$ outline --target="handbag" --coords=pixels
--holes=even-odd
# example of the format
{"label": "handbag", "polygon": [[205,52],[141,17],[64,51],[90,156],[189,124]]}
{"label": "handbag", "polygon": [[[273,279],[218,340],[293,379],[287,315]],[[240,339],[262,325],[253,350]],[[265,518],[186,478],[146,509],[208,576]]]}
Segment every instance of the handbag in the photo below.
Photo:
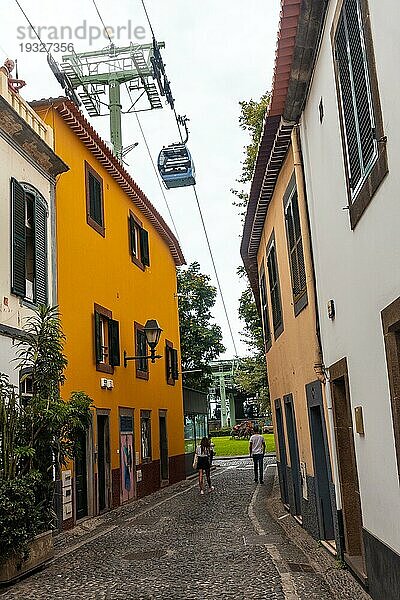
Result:
{"label": "handbag", "polygon": [[193,469],[197,469],[198,460],[198,456],[197,453],[195,453],[193,461]]}

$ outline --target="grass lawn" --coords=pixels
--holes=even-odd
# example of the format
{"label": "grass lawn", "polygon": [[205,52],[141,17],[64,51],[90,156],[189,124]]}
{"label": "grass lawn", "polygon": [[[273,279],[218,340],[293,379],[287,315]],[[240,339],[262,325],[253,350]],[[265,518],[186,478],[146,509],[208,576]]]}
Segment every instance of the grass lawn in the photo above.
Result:
{"label": "grass lawn", "polygon": [[[231,439],[228,435],[223,437],[213,437],[212,440],[215,446],[216,457],[227,456],[236,456],[249,454],[249,440],[243,440]],[[275,442],[273,434],[264,434],[263,436],[266,442],[266,452],[275,452]]]}

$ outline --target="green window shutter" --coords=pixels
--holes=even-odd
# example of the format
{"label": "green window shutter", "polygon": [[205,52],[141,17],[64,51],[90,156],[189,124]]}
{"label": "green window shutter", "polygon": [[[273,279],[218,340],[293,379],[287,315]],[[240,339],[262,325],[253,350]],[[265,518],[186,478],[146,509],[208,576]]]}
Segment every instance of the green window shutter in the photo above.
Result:
{"label": "green window shutter", "polygon": [[26,293],[26,250],[25,227],[25,218],[26,204],[25,193],[23,188],[16,179],[11,178],[11,201],[12,231],[12,275],[11,292],[19,296],[25,297]]}
{"label": "green window shutter", "polygon": [[129,233],[130,251],[133,256],[137,256],[136,238],[135,231],[135,221],[132,215],[130,215],[129,218]]}
{"label": "green window shutter", "polygon": [[38,304],[42,304],[47,305],[48,301],[48,275],[47,244],[47,210],[45,205],[38,196],[36,196],[34,208],[35,212],[35,222],[34,226],[35,244],[35,302]]}
{"label": "green window shutter", "polygon": [[102,201],[102,193],[101,184],[99,180],[89,171],[88,175],[89,177],[89,196],[90,216],[95,222],[101,226],[103,226]]}
{"label": "green window shutter", "polygon": [[101,317],[99,313],[95,312],[94,314],[95,336],[95,344],[96,364],[101,363],[103,358],[102,346],[101,331]]}
{"label": "green window shutter", "polygon": [[270,289],[273,321],[274,331],[282,324],[282,312],[280,295],[278,274],[277,265],[276,252],[274,246],[272,246],[269,253],[267,261]]}
{"label": "green window shutter", "polygon": [[149,248],[148,233],[145,229],[141,228],[140,229],[140,242],[141,262],[146,266],[150,266],[149,252]]}
{"label": "green window shutter", "polygon": [[109,362],[111,366],[120,366],[120,355],[119,332],[119,322],[110,318],[108,322],[109,334]]}
{"label": "green window shutter", "polygon": [[172,366],[172,377],[175,381],[178,380],[179,376],[178,371],[178,354],[177,350],[172,348],[171,350]]}
{"label": "green window shutter", "polygon": [[262,314],[262,320],[264,337],[264,341],[265,345],[269,344],[271,340],[271,332],[269,322],[268,309],[266,287],[265,275],[263,272],[260,278],[260,294]]}

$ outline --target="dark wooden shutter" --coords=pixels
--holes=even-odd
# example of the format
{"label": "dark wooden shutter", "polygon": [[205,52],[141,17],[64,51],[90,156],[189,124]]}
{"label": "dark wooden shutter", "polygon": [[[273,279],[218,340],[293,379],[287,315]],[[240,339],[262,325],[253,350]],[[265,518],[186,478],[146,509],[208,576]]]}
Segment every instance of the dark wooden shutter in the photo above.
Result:
{"label": "dark wooden shutter", "polygon": [[149,248],[148,233],[145,229],[141,228],[140,229],[140,240],[141,262],[146,266],[150,266],[149,252]]}
{"label": "dark wooden shutter", "polygon": [[132,215],[130,215],[129,218],[129,233],[130,249],[131,253],[133,256],[137,256],[136,238],[135,231],[135,221]]}
{"label": "dark wooden shutter", "polygon": [[102,362],[103,356],[102,348],[101,329],[101,317],[99,313],[95,312],[94,314],[95,336],[95,345],[96,363],[98,364]]}
{"label": "dark wooden shutter", "polygon": [[89,177],[89,197],[90,215],[93,220],[101,226],[103,226],[102,203],[102,195],[101,182],[89,171],[88,175]]}
{"label": "dark wooden shutter", "polygon": [[276,330],[282,323],[282,315],[280,295],[277,265],[275,246],[272,246],[269,253],[267,261],[270,288],[272,311],[274,330]]}
{"label": "dark wooden shutter", "polygon": [[120,354],[119,331],[119,322],[110,318],[108,322],[109,334],[109,362],[111,366],[120,366]]}
{"label": "dark wooden shutter", "polygon": [[285,212],[289,254],[291,270],[293,296],[295,301],[302,295],[306,288],[306,280],[304,256],[302,242],[300,219],[297,192],[295,191],[292,196]]}
{"label": "dark wooden shutter", "polygon": [[172,377],[174,380],[178,380],[179,376],[178,369],[178,354],[177,350],[172,348],[171,350],[172,366]]}
{"label": "dark wooden shutter", "polygon": [[43,201],[37,196],[35,198],[34,210],[35,218],[34,230],[35,248],[35,293],[34,298],[36,303],[47,305],[48,301],[48,270],[47,247],[47,209]]}
{"label": "dark wooden shutter", "polygon": [[358,0],[345,0],[336,34],[335,45],[335,51],[338,68],[339,83],[344,124],[347,160],[350,178],[350,186],[353,191],[362,179],[366,170],[370,165],[376,151],[374,139],[374,121],[372,112],[369,77],[363,37],[363,32],[359,14]]}
{"label": "dark wooden shutter", "polygon": [[268,308],[266,288],[265,274],[263,272],[260,277],[260,294],[262,313],[262,319],[264,336],[264,340],[265,346],[269,344],[271,340],[271,333],[269,323]]}
{"label": "dark wooden shutter", "polygon": [[25,227],[25,218],[26,204],[25,193],[23,188],[16,179],[11,178],[11,204],[12,226],[12,275],[11,292],[19,296],[25,297],[26,293],[26,250]]}
{"label": "dark wooden shutter", "polygon": [[171,347],[167,345],[166,344],[165,351],[166,372],[166,378],[168,382],[171,379],[172,375],[172,364]]}

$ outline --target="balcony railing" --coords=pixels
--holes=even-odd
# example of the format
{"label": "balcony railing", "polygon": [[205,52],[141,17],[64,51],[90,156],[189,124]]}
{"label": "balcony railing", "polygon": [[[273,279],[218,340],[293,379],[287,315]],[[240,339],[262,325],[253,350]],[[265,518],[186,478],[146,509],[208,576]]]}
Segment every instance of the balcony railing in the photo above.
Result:
{"label": "balcony railing", "polygon": [[14,92],[9,88],[7,75],[0,71],[0,94],[13,108],[18,114],[52,149],[53,147],[53,131],[51,127],[42,121],[38,115],[20,95]]}

